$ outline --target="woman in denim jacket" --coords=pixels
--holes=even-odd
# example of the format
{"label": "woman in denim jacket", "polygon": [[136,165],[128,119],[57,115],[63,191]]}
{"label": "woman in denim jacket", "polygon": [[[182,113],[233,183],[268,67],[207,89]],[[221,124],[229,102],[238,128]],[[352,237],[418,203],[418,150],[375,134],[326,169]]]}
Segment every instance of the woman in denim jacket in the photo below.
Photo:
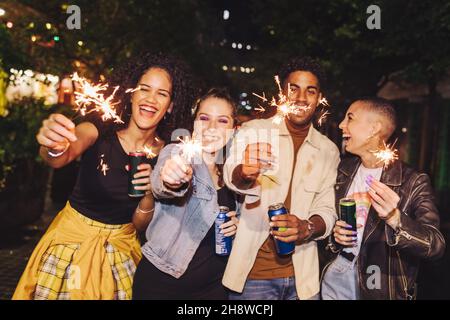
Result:
{"label": "woman in denim jacket", "polygon": [[182,144],[171,144],[164,148],[160,153],[157,165],[151,175],[152,190],[156,199],[154,216],[146,232],[147,241],[142,248],[144,257],[138,266],[134,280],[133,299],[227,299],[227,293],[221,282],[227,261],[227,257],[216,255],[215,250],[215,220],[219,211],[219,206],[227,206],[230,210],[228,216],[232,219],[221,226],[222,232],[225,236],[232,236],[236,233],[238,222],[236,215],[238,208],[238,202],[235,194],[226,187],[222,178],[222,169],[227,143],[232,136],[236,125],[236,105],[226,91],[212,88],[207,94],[198,100],[195,109],[194,135],[201,143],[202,151],[196,154],[188,162],[182,153]]}

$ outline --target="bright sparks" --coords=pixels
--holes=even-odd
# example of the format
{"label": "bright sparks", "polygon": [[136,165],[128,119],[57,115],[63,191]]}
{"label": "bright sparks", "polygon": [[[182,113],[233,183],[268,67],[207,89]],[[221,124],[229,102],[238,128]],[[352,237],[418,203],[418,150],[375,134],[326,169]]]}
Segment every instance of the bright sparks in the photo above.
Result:
{"label": "bright sparks", "polygon": [[324,105],[322,106],[328,107],[330,106],[326,98],[324,97],[319,100],[319,104]]}
{"label": "bright sparks", "polygon": [[92,84],[86,79],[77,75],[77,73],[73,73],[72,80],[78,83],[79,87],[75,92],[75,103],[77,107],[75,111],[79,112],[82,116],[92,112],[98,112],[102,114],[102,120],[105,121],[113,119],[115,123],[123,123],[123,122],[116,112],[115,107],[121,101],[113,101],[115,95],[119,87],[115,87],[113,93],[109,96],[105,98],[105,92],[109,86],[108,84]]}
{"label": "bright sparks", "polygon": [[180,148],[181,146],[181,157],[190,164],[195,155],[200,155],[203,149],[201,143],[194,138],[191,138],[186,136],[182,138],[179,137],[178,139],[181,143]]}
{"label": "bright sparks", "polygon": [[152,159],[156,157],[157,155],[158,154],[154,153],[152,147],[150,147],[144,146],[144,151],[146,154],[146,156],[148,159]]}
{"label": "bright sparks", "polygon": [[[303,106],[297,105],[295,101],[291,101],[289,95],[291,91],[289,83],[288,86],[288,96],[284,95],[282,91],[281,84],[278,76],[275,76],[275,81],[277,85],[278,89],[278,96],[276,99],[274,96],[270,102],[270,106],[277,108],[277,113],[273,119],[273,123],[279,124],[287,117],[292,114],[296,115],[301,111],[306,111],[310,109],[311,105]],[[263,96],[253,93],[251,93],[255,96],[259,98],[264,102],[268,102],[268,100],[263,92]],[[259,106],[256,110],[261,112],[265,112],[265,108]]]}
{"label": "bright sparks", "polygon": [[325,113],[322,113],[318,120],[318,125],[321,126],[322,126],[323,123],[326,119],[328,115],[329,115],[331,114],[327,111],[323,112]]}
{"label": "bright sparks", "polygon": [[398,154],[398,150],[394,148],[396,141],[391,145],[387,144],[383,141],[383,147],[379,149],[376,151],[372,151],[372,152],[378,160],[377,164],[378,163],[383,162],[384,168],[386,168],[395,161],[399,159]]}
{"label": "bright sparks", "polygon": [[127,93],[132,93],[136,91],[141,90],[141,87],[139,86],[133,89],[128,89],[124,92]]}
{"label": "bright sparks", "polygon": [[108,165],[104,160],[104,154],[102,154],[100,158],[100,162],[97,168],[99,170],[103,173],[104,176],[106,176],[106,172],[110,169]]}

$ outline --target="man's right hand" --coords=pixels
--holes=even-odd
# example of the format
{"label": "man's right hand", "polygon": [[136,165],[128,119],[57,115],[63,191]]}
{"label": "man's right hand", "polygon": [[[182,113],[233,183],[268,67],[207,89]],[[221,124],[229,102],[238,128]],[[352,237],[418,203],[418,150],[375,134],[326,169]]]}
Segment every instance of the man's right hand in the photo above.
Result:
{"label": "man's right hand", "polygon": [[75,124],[65,116],[61,114],[52,114],[48,119],[44,120],[40,129],[36,137],[37,140],[40,145],[56,152],[60,152],[67,148],[68,143],[73,142],[77,140],[75,133]]}
{"label": "man's right hand", "polygon": [[248,144],[244,152],[242,167],[242,177],[246,180],[253,181],[257,179],[260,174],[272,168],[272,166],[275,161],[275,157],[272,153],[271,146],[269,143],[255,143],[251,144]]}

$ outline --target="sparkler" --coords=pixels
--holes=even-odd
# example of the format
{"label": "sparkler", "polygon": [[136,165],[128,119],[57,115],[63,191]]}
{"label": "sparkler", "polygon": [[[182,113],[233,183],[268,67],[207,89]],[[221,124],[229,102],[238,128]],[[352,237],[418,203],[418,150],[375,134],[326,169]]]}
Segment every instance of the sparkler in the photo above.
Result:
{"label": "sparkler", "polygon": [[152,147],[150,147],[144,146],[144,152],[145,152],[148,159],[152,159],[156,157],[157,155],[158,154],[154,153]]}
{"label": "sparkler", "polygon": [[131,88],[126,90],[125,93],[132,93],[141,89],[142,88],[138,85],[139,86],[133,89]]}
{"label": "sparkler", "polygon": [[398,155],[398,150],[394,148],[394,146],[397,141],[396,139],[393,144],[386,144],[383,140],[383,146],[379,149],[375,151],[369,151],[379,160],[377,163],[383,162],[384,168],[386,168],[392,163],[399,158]]}
{"label": "sparkler", "polygon": [[264,109],[261,105],[258,105],[258,107],[254,109],[257,111],[264,113],[266,111],[265,107]]}
{"label": "sparkler", "polygon": [[[109,96],[105,98],[105,92],[109,86],[108,84],[92,84],[86,79],[79,76],[75,72],[72,77],[73,81],[78,82],[80,88],[75,91],[75,104],[77,105],[76,112],[79,112],[83,116],[92,112],[101,112],[103,121],[114,119],[114,123],[124,123],[117,114],[115,108],[115,107],[120,101],[113,101],[115,95],[119,87],[115,87],[113,93]],[[136,91],[138,88],[134,89],[127,89]]]}
{"label": "sparkler", "polygon": [[319,104],[324,105],[322,106],[328,107],[330,106],[326,98],[324,97],[323,97],[319,100]]}
{"label": "sparkler", "polygon": [[[284,95],[282,91],[281,84],[278,76],[275,76],[275,81],[277,85],[278,89],[278,98],[272,97],[270,104],[271,107],[277,108],[277,113],[273,119],[273,123],[279,124],[287,117],[291,114],[298,114],[302,110],[306,111],[311,108],[311,105],[306,106],[302,106],[296,105],[295,101],[291,101],[289,98],[290,89],[290,85],[288,83],[288,96]],[[268,100],[263,92],[262,96],[255,93],[251,93],[255,96],[259,98],[264,102],[268,102]],[[256,110],[264,113],[266,109],[260,106]]]}
{"label": "sparkler", "polygon": [[[273,123],[279,124],[287,117],[291,114],[298,114],[301,110],[305,111],[310,109],[311,105],[306,106],[302,106],[296,105],[295,101],[291,101],[289,95],[291,91],[288,83],[288,96],[284,95],[282,91],[281,84],[278,76],[275,76],[275,81],[277,85],[278,89],[278,100],[274,96],[270,102],[270,106],[277,108],[277,113],[273,119]],[[326,118],[330,113],[327,111],[322,114],[318,121],[319,125],[322,125]],[[325,97],[322,97],[318,102],[325,107],[330,107],[330,105]],[[251,93],[255,96],[261,99],[264,103],[268,101],[263,91],[263,95],[259,95],[255,93]],[[255,110],[263,113],[267,110],[259,104],[258,107],[253,110]]]}
{"label": "sparkler", "polygon": [[157,155],[158,154],[153,151],[153,147],[156,143],[158,145],[160,144],[160,140],[159,138],[155,136],[152,145],[149,147],[148,147],[144,145],[144,149],[143,152],[147,154],[146,155],[147,159],[152,159],[156,157]]}
{"label": "sparkler", "polygon": [[99,170],[103,173],[104,176],[106,176],[106,172],[110,169],[108,165],[104,160],[104,154],[102,154],[100,158],[100,162],[97,168]]}
{"label": "sparkler", "polygon": [[318,122],[319,126],[322,126],[323,122],[325,121],[327,116],[331,114],[327,111],[326,111],[319,117]]}
{"label": "sparkler", "polygon": [[187,136],[186,136],[182,138],[179,137],[178,139],[181,143],[180,147],[181,149],[181,156],[186,162],[191,163],[194,156],[196,155],[200,155],[203,149],[203,148],[200,142],[194,138],[191,138]]}

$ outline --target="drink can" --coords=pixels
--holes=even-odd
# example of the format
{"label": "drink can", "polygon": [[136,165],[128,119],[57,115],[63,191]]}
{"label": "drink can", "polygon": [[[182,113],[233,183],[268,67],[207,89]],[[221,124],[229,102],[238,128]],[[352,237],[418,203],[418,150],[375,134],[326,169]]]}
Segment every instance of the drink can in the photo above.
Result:
{"label": "drink can", "polygon": [[139,170],[136,168],[141,164],[146,163],[147,157],[146,153],[144,152],[130,152],[129,155],[129,161],[128,166],[129,164],[128,179],[128,195],[131,197],[141,197],[145,195],[145,190],[137,190],[136,191],[135,186],[141,186],[145,184],[133,184],[132,181],[135,178],[133,177]]}
{"label": "drink can", "polygon": [[225,235],[219,231],[221,231],[220,226],[224,223],[230,221],[230,217],[226,216],[229,211],[229,208],[225,206],[219,206],[219,213],[215,221],[215,251],[217,255],[223,256],[227,256],[231,253],[232,241],[232,237],[223,236]]}
{"label": "drink can", "polygon": [[344,198],[339,200],[339,208],[340,220],[344,221],[348,224],[352,226],[351,230],[355,231],[357,230],[356,211],[356,203],[354,199],[348,198]]}
{"label": "drink can", "polygon": [[[281,255],[287,255],[291,253],[295,250],[295,243],[293,242],[288,242],[290,243],[279,241],[281,240],[274,239],[276,249],[278,254]],[[288,214],[288,212],[283,203],[280,203],[269,206],[269,207],[268,213],[270,222],[273,216],[283,215],[284,214]],[[276,231],[284,231],[287,229],[283,227],[273,227],[272,229]]]}

